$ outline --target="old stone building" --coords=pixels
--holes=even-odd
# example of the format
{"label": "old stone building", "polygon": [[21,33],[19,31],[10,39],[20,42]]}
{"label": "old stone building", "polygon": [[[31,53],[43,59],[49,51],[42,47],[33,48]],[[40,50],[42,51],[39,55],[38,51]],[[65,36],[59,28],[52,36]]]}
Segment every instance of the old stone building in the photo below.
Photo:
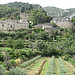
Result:
{"label": "old stone building", "polygon": [[60,28],[58,27],[52,27],[54,26],[50,23],[45,23],[41,24],[35,25],[35,28],[41,28],[45,30],[45,32],[52,33],[52,32],[56,32],[60,33]]}
{"label": "old stone building", "polygon": [[50,22],[53,22],[58,26],[61,28],[69,28],[73,26],[73,25],[69,18],[63,18],[59,19],[56,19],[58,20],[54,19]]}
{"label": "old stone building", "polygon": [[53,28],[53,25],[50,23],[43,23],[41,24],[35,25],[35,28],[43,28],[41,29],[49,28]]}
{"label": "old stone building", "polygon": [[29,23],[28,25],[27,19],[29,19],[29,15],[27,14],[21,13],[20,15],[21,19],[19,20],[13,20],[9,19],[4,21],[0,21],[0,30],[9,30],[10,29],[11,30],[16,29],[14,30],[21,29],[28,29],[29,27]]}

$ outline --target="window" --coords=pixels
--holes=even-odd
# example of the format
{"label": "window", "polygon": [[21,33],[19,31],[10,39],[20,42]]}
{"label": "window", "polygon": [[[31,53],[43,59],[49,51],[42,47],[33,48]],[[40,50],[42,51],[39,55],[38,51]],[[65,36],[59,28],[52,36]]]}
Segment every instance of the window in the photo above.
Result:
{"label": "window", "polygon": [[12,29],[12,24],[11,27]]}
{"label": "window", "polygon": [[1,26],[4,27],[4,25]]}

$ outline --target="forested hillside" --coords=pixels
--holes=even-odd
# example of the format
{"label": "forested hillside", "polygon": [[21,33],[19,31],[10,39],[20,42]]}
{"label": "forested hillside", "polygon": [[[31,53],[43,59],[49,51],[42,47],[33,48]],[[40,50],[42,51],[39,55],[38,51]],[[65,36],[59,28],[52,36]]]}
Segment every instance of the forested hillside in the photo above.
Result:
{"label": "forested hillside", "polygon": [[55,18],[61,18],[66,17],[70,17],[75,15],[75,8],[67,9],[61,9],[56,7],[52,7],[48,6],[50,7],[45,7],[43,8],[48,14],[49,15],[53,16]]}
{"label": "forested hillside", "polygon": [[24,3],[20,2],[13,2],[15,3],[11,3],[0,5],[0,20],[13,19],[20,19],[20,16],[19,15],[21,11],[22,13],[30,11],[32,9],[39,9],[43,8],[39,5],[35,4]]}
{"label": "forested hillside", "polygon": [[44,8],[41,6],[37,4],[33,4],[18,2],[13,2],[15,3],[1,4],[0,5],[0,20],[13,19],[20,19],[20,15],[19,17],[20,12],[25,13],[23,12],[28,12],[32,9],[42,9],[42,8],[46,11],[48,15],[53,17],[55,18],[59,18],[68,17],[66,16],[70,17],[75,15],[74,12],[75,14],[75,9],[74,8],[68,9],[62,9],[54,7],[48,6],[50,7],[44,7]]}

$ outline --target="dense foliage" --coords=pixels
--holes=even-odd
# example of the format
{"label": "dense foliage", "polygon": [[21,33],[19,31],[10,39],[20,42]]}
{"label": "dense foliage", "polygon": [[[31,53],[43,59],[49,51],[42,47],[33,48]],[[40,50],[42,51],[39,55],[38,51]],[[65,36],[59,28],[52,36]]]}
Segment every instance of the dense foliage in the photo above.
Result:
{"label": "dense foliage", "polygon": [[34,26],[34,24],[43,23],[50,22],[51,19],[52,21],[52,17],[46,15],[48,14],[43,10],[45,9],[34,9],[30,11],[31,17],[29,20],[30,21],[32,21]]}
{"label": "dense foliage", "polygon": [[19,16],[20,12],[25,13],[23,12],[27,12],[32,9],[40,9],[41,7],[42,6],[35,4],[37,5],[26,3],[18,2],[16,2],[12,3],[4,4],[0,5],[0,20],[13,19],[20,19],[20,14]]}
{"label": "dense foliage", "polygon": [[0,64],[0,75],[5,75],[5,70]]}

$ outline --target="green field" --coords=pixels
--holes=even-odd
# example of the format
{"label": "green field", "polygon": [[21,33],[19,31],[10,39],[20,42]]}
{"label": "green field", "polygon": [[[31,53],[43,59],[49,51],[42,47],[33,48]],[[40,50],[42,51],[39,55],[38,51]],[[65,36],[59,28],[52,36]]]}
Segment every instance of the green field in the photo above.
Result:
{"label": "green field", "polygon": [[[49,66],[51,62],[51,59],[53,58],[46,57],[42,57],[29,66],[24,69],[27,70],[28,74],[29,75],[35,75],[36,70],[37,70],[43,61],[46,60],[46,63],[45,63],[41,72],[39,75],[50,75],[52,74],[47,74],[48,70],[49,70]],[[55,61],[54,64],[54,71],[53,69],[54,73],[53,75],[74,75],[74,73],[73,73],[75,70],[74,66],[70,63],[68,61],[62,60],[63,64],[64,64],[63,67],[65,68],[66,72],[67,73],[63,72],[63,74],[60,68],[62,67],[60,67],[59,58],[55,58],[54,61]],[[69,65],[69,69],[68,67]],[[68,66],[67,67],[67,65],[68,65]]]}

